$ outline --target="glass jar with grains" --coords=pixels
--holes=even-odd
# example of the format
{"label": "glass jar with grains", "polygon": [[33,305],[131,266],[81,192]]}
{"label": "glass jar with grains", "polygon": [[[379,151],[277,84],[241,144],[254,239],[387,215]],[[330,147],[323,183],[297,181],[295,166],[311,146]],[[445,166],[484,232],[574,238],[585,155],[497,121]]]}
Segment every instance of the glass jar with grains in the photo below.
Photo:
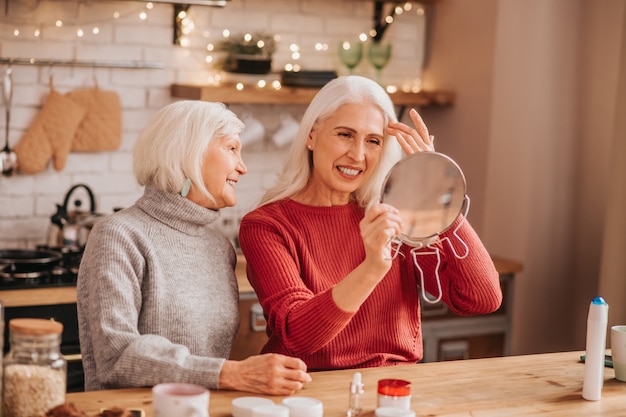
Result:
{"label": "glass jar with grains", "polygon": [[9,321],[9,339],[10,349],[3,361],[3,393],[2,397],[3,417],[30,417],[44,415],[48,410],[65,402],[67,364],[60,350],[61,338],[63,327],[61,323],[52,320],[23,318],[17,318]]}

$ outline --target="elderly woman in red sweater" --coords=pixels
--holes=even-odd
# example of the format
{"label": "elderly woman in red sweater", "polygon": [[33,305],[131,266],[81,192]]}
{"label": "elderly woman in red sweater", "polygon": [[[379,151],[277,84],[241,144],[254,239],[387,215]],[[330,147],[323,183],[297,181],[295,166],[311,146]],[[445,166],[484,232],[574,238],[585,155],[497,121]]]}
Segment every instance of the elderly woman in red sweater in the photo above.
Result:
{"label": "elderly woman in red sweater", "polygon": [[[391,239],[402,233],[402,221],[397,208],[379,202],[383,181],[390,168],[405,154],[434,150],[433,137],[414,108],[409,112],[415,128],[397,121],[391,99],[380,85],[364,77],[348,76],[334,79],[320,90],[306,111],[291,148],[289,158],[275,186],[266,192],[259,206],[242,218],[239,241],[247,261],[248,277],[258,296],[266,317],[269,339],[262,351],[297,356],[307,364],[309,370],[321,370],[393,365],[420,361],[423,354],[420,320],[419,274],[406,247],[402,248],[405,256],[392,256]],[[498,274],[488,253],[475,232],[465,219],[459,218],[452,228],[469,247],[468,257],[460,260],[442,245],[439,271],[442,299],[454,312],[464,315],[489,313],[498,309],[502,299]],[[425,272],[425,290],[433,294],[439,291],[435,276],[437,256],[424,256],[419,264]]]}

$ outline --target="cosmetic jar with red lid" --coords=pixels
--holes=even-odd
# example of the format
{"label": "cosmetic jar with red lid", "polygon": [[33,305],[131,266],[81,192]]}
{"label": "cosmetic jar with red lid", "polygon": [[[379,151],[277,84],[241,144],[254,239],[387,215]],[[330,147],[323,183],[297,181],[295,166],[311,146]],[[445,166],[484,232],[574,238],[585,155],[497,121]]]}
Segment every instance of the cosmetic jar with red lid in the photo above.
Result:
{"label": "cosmetic jar with red lid", "polygon": [[411,384],[409,381],[398,379],[384,379],[378,381],[378,392],[377,401],[378,407],[391,407],[409,410],[411,401]]}

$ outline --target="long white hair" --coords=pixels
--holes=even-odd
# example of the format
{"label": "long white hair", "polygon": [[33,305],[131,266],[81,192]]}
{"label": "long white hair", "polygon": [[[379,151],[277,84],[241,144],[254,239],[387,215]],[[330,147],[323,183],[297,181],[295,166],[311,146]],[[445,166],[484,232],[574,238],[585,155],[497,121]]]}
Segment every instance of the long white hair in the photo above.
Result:
{"label": "long white hair", "polygon": [[[377,83],[370,79],[364,77],[351,75],[337,78],[330,81],[316,94],[304,114],[298,130],[290,149],[288,159],[274,186],[265,192],[259,205],[263,205],[288,198],[305,188],[312,174],[313,167],[311,151],[307,149],[307,140],[311,131],[316,124],[328,117],[340,107],[345,104],[360,103],[372,104],[378,107],[383,113],[385,130],[390,120],[396,123],[397,119],[392,101],[384,89]],[[381,158],[370,178],[358,189],[353,193],[353,197],[361,206],[365,207],[375,201],[379,200],[384,180],[389,170],[402,157],[402,150],[395,137],[385,134]]]}

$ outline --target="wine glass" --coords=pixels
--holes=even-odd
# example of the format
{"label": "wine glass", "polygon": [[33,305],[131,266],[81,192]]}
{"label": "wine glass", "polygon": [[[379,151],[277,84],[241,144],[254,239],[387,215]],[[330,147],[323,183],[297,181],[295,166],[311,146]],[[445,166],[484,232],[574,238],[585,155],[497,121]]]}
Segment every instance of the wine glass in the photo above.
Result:
{"label": "wine glass", "polygon": [[354,69],[360,62],[362,58],[363,54],[363,45],[360,41],[353,42],[347,41],[343,41],[339,46],[339,56],[342,62],[348,69],[350,74],[352,75]]}
{"label": "wine glass", "polygon": [[391,43],[375,42],[371,42],[368,49],[368,57],[371,64],[375,67],[376,71],[376,81],[381,85],[381,76],[382,70],[388,62],[391,56]]}

